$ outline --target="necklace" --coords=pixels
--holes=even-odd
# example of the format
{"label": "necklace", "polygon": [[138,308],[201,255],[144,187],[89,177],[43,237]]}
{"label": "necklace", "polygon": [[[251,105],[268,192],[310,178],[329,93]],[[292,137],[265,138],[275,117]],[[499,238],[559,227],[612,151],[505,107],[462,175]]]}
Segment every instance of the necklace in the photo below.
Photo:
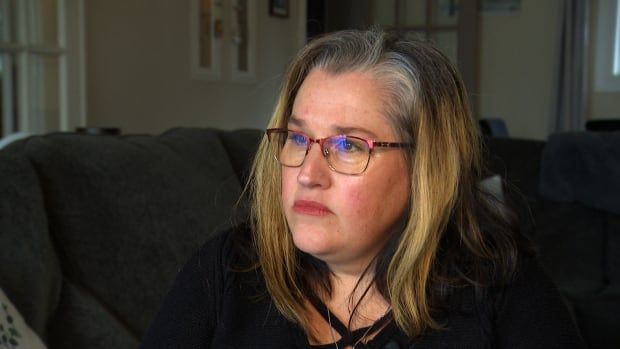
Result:
{"label": "necklace", "polygon": [[336,341],[333,332],[334,330],[332,326],[330,312],[328,308],[327,310],[328,321],[330,328],[330,333],[332,340],[334,343],[336,347],[336,349],[339,349],[338,343]]}
{"label": "necklace", "polygon": [[[376,324],[380,322],[385,319],[386,316],[390,310],[390,306],[388,308],[382,317],[369,326],[359,339],[352,345],[352,349],[355,349],[358,344],[363,341]],[[327,309],[327,313],[328,323],[330,327],[330,334],[333,342],[334,342],[336,349],[340,349],[338,345],[338,342],[336,341],[333,333],[334,329],[332,325],[331,318],[331,313],[328,307]]]}

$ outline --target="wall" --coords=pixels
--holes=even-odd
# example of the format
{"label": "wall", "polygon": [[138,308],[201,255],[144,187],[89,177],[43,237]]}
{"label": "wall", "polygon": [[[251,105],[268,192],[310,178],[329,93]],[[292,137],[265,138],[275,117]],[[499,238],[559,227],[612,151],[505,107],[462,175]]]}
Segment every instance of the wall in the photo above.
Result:
{"label": "wall", "polygon": [[505,120],[511,136],[520,138],[545,139],[548,133],[552,106],[556,44],[559,28],[559,0],[522,0],[520,11],[513,14],[480,14],[480,72],[477,95],[479,117],[499,117]]}
{"label": "wall", "polygon": [[[191,79],[189,71],[189,37],[188,30],[189,0],[107,0],[103,1],[86,1],[87,119],[90,126],[118,126],[125,132],[142,132],[157,133],[175,126],[210,126],[230,129],[240,127],[264,127],[273,106],[281,75],[287,63],[301,44],[300,30],[303,26],[303,1],[291,1],[291,15],[287,20],[268,16],[268,0],[258,0],[258,58],[257,82],[253,83],[210,82]],[[504,119],[512,137],[545,139],[548,133],[553,97],[553,81],[559,24],[559,0],[522,0],[520,11],[507,15],[480,14],[480,61],[478,90],[472,91],[478,101],[478,117],[500,117]],[[589,118],[618,118],[620,107],[619,93],[591,93],[589,101]]]}
{"label": "wall", "polygon": [[60,129],[69,131],[83,125],[86,112],[85,79],[85,58],[84,35],[85,30],[83,21],[84,11],[84,0],[71,0],[65,2],[67,11],[66,16],[67,21],[66,25],[67,63],[67,109],[68,117],[65,125],[61,125]]}
{"label": "wall", "polygon": [[257,0],[257,81],[252,83],[238,83],[197,80],[191,78],[189,62],[189,0],[106,0],[102,1],[86,1],[86,13],[87,120],[89,126],[120,127],[123,133],[158,133],[175,126],[217,127],[227,129],[250,127],[264,129],[274,104],[281,76],[288,62],[302,44],[300,19],[305,1],[291,1],[290,16],[286,19],[270,17],[268,13],[268,0]]}
{"label": "wall", "polygon": [[588,111],[589,115],[588,114],[589,119],[620,119],[620,93],[606,92],[601,92],[591,91]]}

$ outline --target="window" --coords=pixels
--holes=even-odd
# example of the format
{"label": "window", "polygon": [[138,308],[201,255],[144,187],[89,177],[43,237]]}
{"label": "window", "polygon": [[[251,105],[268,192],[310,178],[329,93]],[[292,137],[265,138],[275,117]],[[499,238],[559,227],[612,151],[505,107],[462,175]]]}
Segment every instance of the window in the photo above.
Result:
{"label": "window", "polygon": [[595,69],[595,88],[596,92],[620,92],[620,11],[619,0],[600,0],[598,4],[596,46]]}
{"label": "window", "polygon": [[[83,99],[83,89],[74,96],[68,97],[68,88],[70,71],[80,73],[82,61],[71,59],[72,65],[68,66],[69,53],[67,35],[68,28],[75,31],[71,36],[71,41],[81,37],[82,0],[0,0],[0,111],[1,115],[0,138],[16,132],[41,133],[62,130],[68,130],[76,125],[72,124],[69,114],[74,99]],[[81,53],[77,44],[72,42],[72,52]],[[73,76],[71,81],[81,81]],[[80,35],[75,35],[76,28]]]}
{"label": "window", "polygon": [[[467,88],[470,91],[477,91],[477,85],[478,74],[476,70],[478,58],[478,7],[479,1],[473,0],[373,0],[370,7],[372,11],[371,16],[373,23],[389,29],[396,29],[403,32],[409,36],[431,39],[441,51],[457,65]],[[472,110],[477,111],[477,98],[471,98]]]}
{"label": "window", "polygon": [[614,75],[619,77],[620,73],[620,7],[617,0],[616,1],[616,7],[615,26],[614,37],[615,35],[614,50]]}
{"label": "window", "polygon": [[459,8],[459,1],[455,0],[401,0],[383,1],[375,0],[372,7],[374,10],[374,22],[388,28],[395,29],[406,32],[408,36],[430,39],[451,59],[453,63],[457,63],[457,43]]}

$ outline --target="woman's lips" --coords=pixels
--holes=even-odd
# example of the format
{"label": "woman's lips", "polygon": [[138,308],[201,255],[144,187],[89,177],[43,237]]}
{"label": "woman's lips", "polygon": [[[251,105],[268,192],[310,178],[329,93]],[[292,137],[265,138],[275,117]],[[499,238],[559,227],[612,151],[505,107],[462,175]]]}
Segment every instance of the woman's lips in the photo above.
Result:
{"label": "woman's lips", "polygon": [[313,216],[324,216],[332,212],[325,206],[317,202],[302,200],[298,200],[294,202],[293,209],[294,212]]}

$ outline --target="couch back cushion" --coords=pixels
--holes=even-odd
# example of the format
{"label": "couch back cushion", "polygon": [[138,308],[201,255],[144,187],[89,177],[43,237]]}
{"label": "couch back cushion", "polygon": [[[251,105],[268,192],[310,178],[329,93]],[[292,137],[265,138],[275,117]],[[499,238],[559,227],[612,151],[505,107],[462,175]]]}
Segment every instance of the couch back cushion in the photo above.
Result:
{"label": "couch back cushion", "polygon": [[27,324],[40,336],[44,336],[49,315],[55,310],[60,293],[62,276],[58,259],[48,231],[48,222],[43,195],[35,168],[26,155],[26,144],[21,142],[0,150],[0,285],[22,315]]}
{"label": "couch back cushion", "polygon": [[501,174],[508,181],[507,198],[515,207],[521,229],[531,237],[539,251],[541,261],[558,287],[566,294],[572,294],[597,291],[604,287],[606,275],[603,267],[605,263],[606,235],[606,215],[600,211],[577,202],[555,202],[544,199],[539,193],[539,187],[541,172],[541,161],[547,144],[541,141],[491,137],[486,139],[486,163],[491,172]]}
{"label": "couch back cushion", "polygon": [[543,201],[532,210],[537,224],[536,229],[535,241],[540,250],[540,259],[561,291],[568,295],[582,294],[596,292],[602,289],[606,284],[605,251],[607,246],[606,237],[606,214],[602,212],[579,203],[571,203]]}
{"label": "couch back cushion", "polygon": [[50,236],[54,243],[63,273],[63,289],[55,316],[50,322],[49,341],[52,347],[91,347],[99,338],[117,336],[101,343],[101,347],[132,347],[137,345],[179,268],[192,253],[215,232],[230,225],[232,210],[241,191],[239,180],[229,160],[229,155],[216,132],[206,129],[177,129],[157,137],[147,136],[112,137],[69,134],[55,134],[27,139],[27,154],[38,174],[47,214]]}
{"label": "couch back cushion", "polygon": [[606,263],[606,272],[607,270],[609,284],[620,292],[620,215],[608,213],[607,218],[606,230],[607,236],[607,247],[604,255]]}

